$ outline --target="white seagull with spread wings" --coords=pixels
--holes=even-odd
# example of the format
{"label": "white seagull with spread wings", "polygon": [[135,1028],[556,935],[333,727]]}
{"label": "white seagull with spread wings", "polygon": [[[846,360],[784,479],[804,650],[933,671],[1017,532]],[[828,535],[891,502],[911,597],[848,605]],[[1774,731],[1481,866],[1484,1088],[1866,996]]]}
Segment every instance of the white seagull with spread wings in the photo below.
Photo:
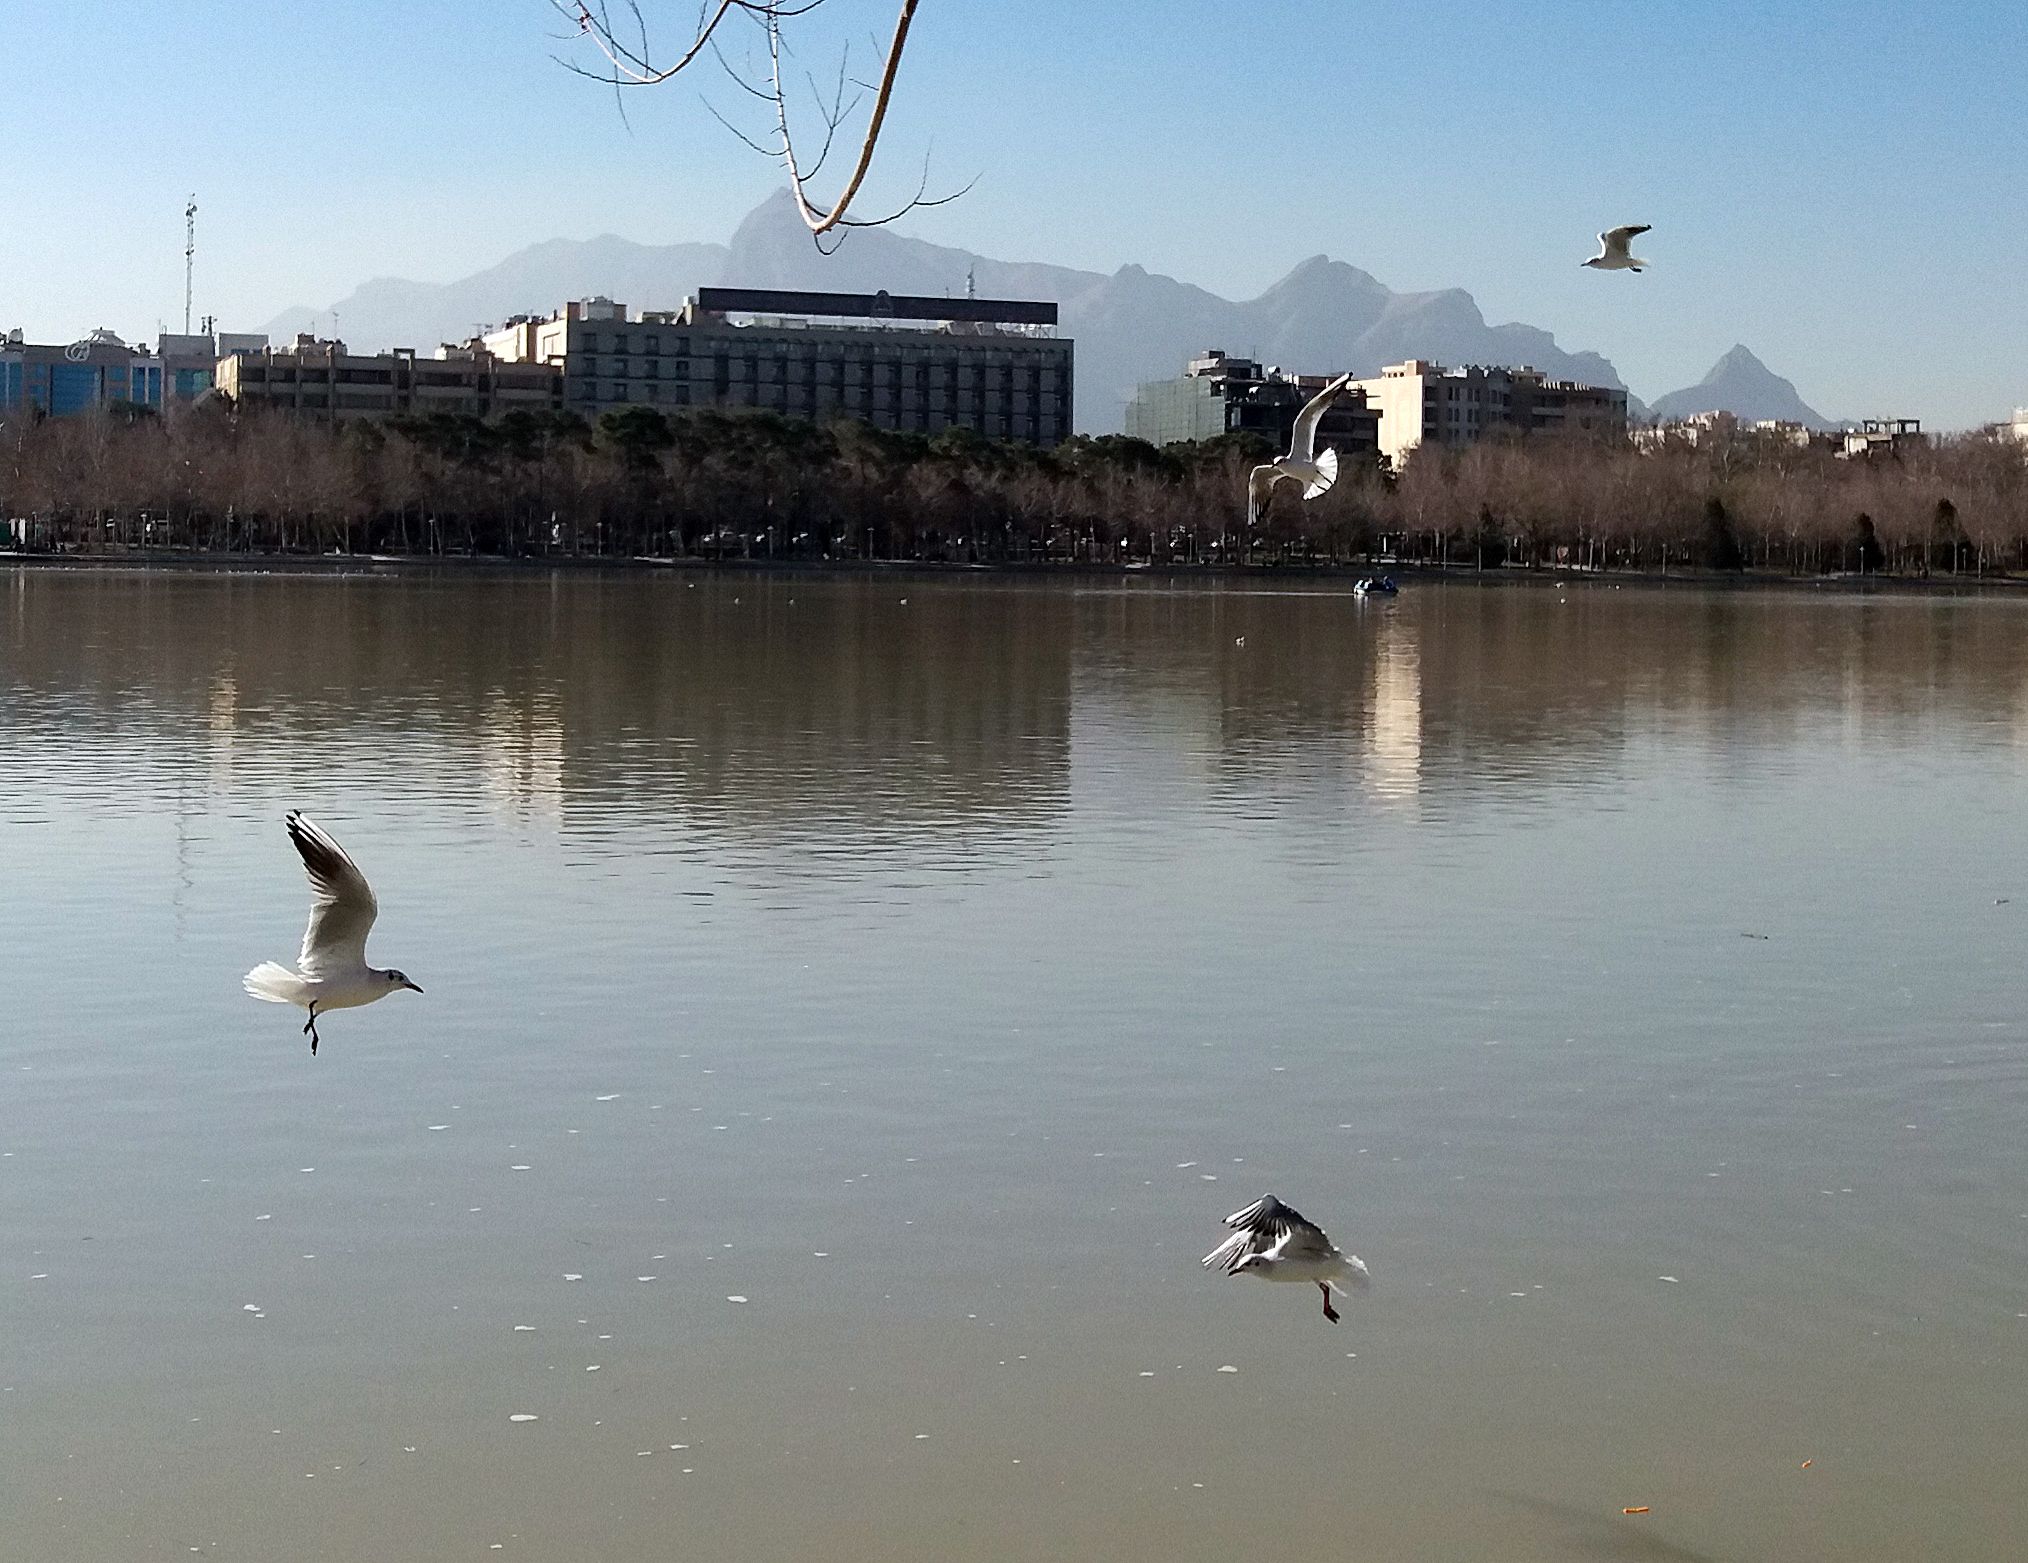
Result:
{"label": "white seagull with spread wings", "polygon": [[1271,1193],[1226,1218],[1226,1225],[1237,1230],[1201,1260],[1207,1268],[1221,1269],[1228,1275],[1251,1274],[1267,1280],[1316,1283],[1322,1292],[1324,1315],[1335,1324],[1341,1317],[1332,1305],[1333,1290],[1346,1294],[1367,1289],[1370,1277],[1367,1266],[1356,1256],[1343,1255],[1322,1230]]}
{"label": "white seagull with spread wings", "polygon": [[303,861],[316,896],[295,972],[273,962],[263,962],[242,979],[247,992],[258,999],[306,1007],[310,1016],[304,1027],[313,1057],[318,1049],[317,1017],[324,1011],[367,1005],[398,989],[424,991],[398,970],[373,969],[365,960],[365,942],[377,914],[377,901],[369,884],[349,855],[329,834],[297,811],[285,816],[289,836]]}
{"label": "white seagull with spread wings", "polygon": [[1292,429],[1290,450],[1275,461],[1252,468],[1248,483],[1248,526],[1255,526],[1274,484],[1285,477],[1304,483],[1303,499],[1310,501],[1332,488],[1338,474],[1338,455],[1332,447],[1316,452],[1317,430],[1324,413],[1349,384],[1352,377],[1349,373],[1338,377],[1302,407]]}
{"label": "white seagull with spread wings", "polygon": [[1638,224],[1616,227],[1599,234],[1600,254],[1584,261],[1580,265],[1603,270],[1624,269],[1640,272],[1649,265],[1648,261],[1630,255],[1630,245],[1633,238],[1651,230],[1651,225]]}

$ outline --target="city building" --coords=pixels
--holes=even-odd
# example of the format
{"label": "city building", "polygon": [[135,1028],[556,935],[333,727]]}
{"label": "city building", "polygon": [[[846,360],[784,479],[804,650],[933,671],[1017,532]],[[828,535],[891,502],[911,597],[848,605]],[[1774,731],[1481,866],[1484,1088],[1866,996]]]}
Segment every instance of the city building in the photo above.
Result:
{"label": "city building", "polygon": [[1843,434],[1843,448],[1837,453],[1842,459],[1861,459],[1897,455],[1906,448],[1927,444],[1927,438],[1922,432],[1919,418],[1863,419],[1857,429],[1847,428]]}
{"label": "city building", "polygon": [[[1125,433],[1157,445],[1201,440],[1228,433],[1248,432],[1262,434],[1278,451],[1287,449],[1296,417],[1304,404],[1330,381],[1325,376],[1295,376],[1213,348],[1189,362],[1180,378],[1141,384],[1126,411]],[[1319,444],[1335,449],[1341,457],[1378,450],[1380,415],[1359,391],[1348,388],[1326,411],[1319,427]]]}
{"label": "city building", "polygon": [[844,415],[887,429],[931,433],[959,426],[987,436],[1053,446],[1072,431],[1073,343],[1056,335],[1057,306],[1052,302],[703,287],[677,311],[648,311],[631,318],[626,305],[604,297],[572,302],[553,318],[518,318],[480,337],[478,345],[502,361],[557,365],[565,376],[564,405],[590,418],[623,406],[760,408],[818,421]]}
{"label": "city building", "polygon": [[1397,468],[1411,451],[1427,441],[1452,445],[1469,443],[1497,430],[1531,433],[1574,430],[1620,435],[1626,430],[1627,394],[1623,389],[1550,379],[1528,366],[1516,369],[1475,365],[1451,368],[1419,358],[1384,367],[1379,376],[1353,382],[1379,414],[1381,449]]}
{"label": "city building", "polygon": [[2014,410],[2011,421],[1994,425],[1994,432],[2001,437],[2028,447],[2028,407],[2021,407]]}
{"label": "city building", "polygon": [[291,346],[234,352],[218,360],[216,387],[242,409],[265,408],[332,422],[441,413],[489,417],[518,408],[540,411],[561,410],[564,404],[562,367],[550,363],[504,361],[482,346],[445,344],[433,357],[421,357],[409,348],[374,354],[352,354],[343,341],[302,334]]}
{"label": "city building", "polygon": [[211,388],[219,353],[266,346],[266,337],[246,334],[161,335],[154,350],[128,344],[114,333],[101,328],[70,344],[28,344],[20,330],[10,331],[0,345],[0,415],[33,409],[57,417],[128,402],[160,410],[173,403],[193,401]]}

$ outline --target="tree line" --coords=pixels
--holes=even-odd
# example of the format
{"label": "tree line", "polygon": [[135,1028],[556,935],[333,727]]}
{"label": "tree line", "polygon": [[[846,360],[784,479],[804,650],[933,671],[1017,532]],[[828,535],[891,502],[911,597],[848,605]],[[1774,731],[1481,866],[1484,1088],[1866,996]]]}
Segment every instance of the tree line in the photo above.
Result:
{"label": "tree line", "polygon": [[1048,451],[952,429],[930,437],[844,421],[822,426],[754,410],[618,408],[592,423],[573,415],[515,411],[493,420],[447,414],[327,426],[208,403],[162,416],[131,406],[70,418],[19,418],[0,425],[0,517],[18,547],[68,551],[171,550],[429,555],[759,558],[963,562],[1353,564],[1377,558],[1471,566],[1994,574],[2028,570],[2028,463],[2020,446],[1986,435],[1959,436],[1856,461],[1755,431],[1719,430],[1638,450],[1626,440],[1544,434],[1417,450],[1398,473],[1351,461],[1334,489],[1309,504],[1283,484],[1254,531],[1245,524],[1246,473],[1273,452],[1255,435],[1233,435],[1159,448],[1125,436],[1077,437]]}

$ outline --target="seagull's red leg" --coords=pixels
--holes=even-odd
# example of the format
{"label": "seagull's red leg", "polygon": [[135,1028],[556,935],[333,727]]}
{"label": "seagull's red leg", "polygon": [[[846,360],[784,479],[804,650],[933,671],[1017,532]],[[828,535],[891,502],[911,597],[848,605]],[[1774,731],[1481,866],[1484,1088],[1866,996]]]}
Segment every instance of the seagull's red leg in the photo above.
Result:
{"label": "seagull's red leg", "polygon": [[1340,1316],[1332,1305],[1330,1289],[1328,1283],[1319,1282],[1320,1290],[1323,1295],[1323,1309],[1325,1317],[1332,1322],[1339,1322]]}

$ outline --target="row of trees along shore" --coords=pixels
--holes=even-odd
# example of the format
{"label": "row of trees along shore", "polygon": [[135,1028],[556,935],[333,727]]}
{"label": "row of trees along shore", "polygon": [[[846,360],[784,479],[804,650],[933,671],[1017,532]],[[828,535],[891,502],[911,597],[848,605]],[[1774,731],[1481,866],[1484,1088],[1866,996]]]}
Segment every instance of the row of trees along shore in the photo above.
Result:
{"label": "row of trees along shore", "polygon": [[329,427],[210,402],[164,417],[121,406],[91,416],[15,419],[0,428],[0,530],[26,548],[76,552],[164,550],[441,555],[861,559],[956,562],[1354,564],[1375,558],[1469,566],[1990,574],[2028,571],[2028,467],[2020,447],[1982,434],[1948,438],[1883,459],[1840,461],[1827,450],[1742,431],[1637,450],[1625,440],[1540,435],[1416,451],[1397,476],[1363,463],[1313,503],[1285,483],[1251,534],[1245,521],[1246,472],[1271,452],[1253,435],[1159,448],[1129,437],[1079,437],[1046,452],[953,429],[928,438],[845,421],[822,427],[762,412],[624,407],[589,423],[571,414],[513,412],[492,421],[447,414]]}

